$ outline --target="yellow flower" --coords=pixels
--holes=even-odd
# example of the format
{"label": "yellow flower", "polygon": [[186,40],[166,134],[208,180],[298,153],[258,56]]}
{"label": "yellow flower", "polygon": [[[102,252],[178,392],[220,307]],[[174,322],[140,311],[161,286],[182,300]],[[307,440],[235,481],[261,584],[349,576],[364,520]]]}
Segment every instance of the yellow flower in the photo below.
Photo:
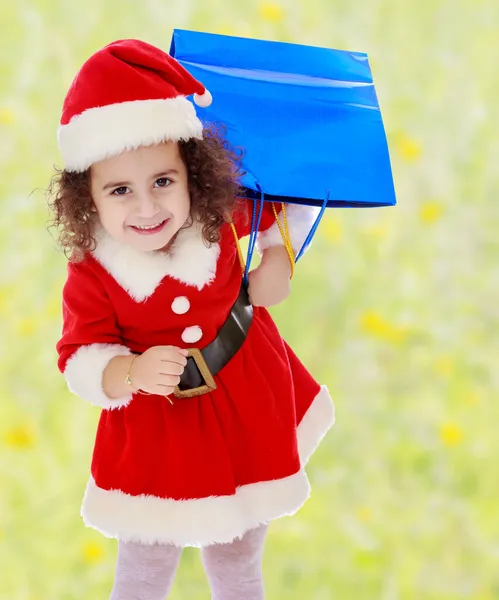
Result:
{"label": "yellow flower", "polygon": [[451,375],[454,371],[454,361],[449,357],[443,356],[436,360],[434,364],[435,371],[440,375],[447,377]]}
{"label": "yellow flower", "polygon": [[456,424],[452,423],[448,423],[441,426],[440,431],[440,438],[442,442],[446,445],[451,446],[458,445],[462,440],[463,435],[461,428]]}
{"label": "yellow flower", "polygon": [[93,563],[100,562],[104,555],[104,551],[102,545],[99,543],[91,541],[86,541],[83,547],[83,558],[85,562],[89,563]]}
{"label": "yellow flower", "polygon": [[328,242],[337,243],[341,241],[343,233],[341,223],[336,217],[325,217],[322,222],[319,229]]}
{"label": "yellow flower", "polygon": [[363,522],[367,522],[371,520],[372,516],[372,512],[369,508],[365,506],[362,506],[357,509],[356,513],[359,520]]}
{"label": "yellow flower", "polygon": [[14,121],[15,120],[13,111],[5,107],[6,108],[0,108],[0,125],[11,125]]}
{"label": "yellow flower", "polygon": [[399,343],[404,340],[406,334],[406,330],[390,323],[378,314],[372,311],[367,311],[361,318],[360,323],[361,327],[367,334],[380,339],[394,343]]}
{"label": "yellow flower", "polygon": [[395,146],[402,158],[407,162],[415,162],[420,156],[422,152],[421,145],[417,141],[410,137],[405,135],[401,135],[396,139]]}
{"label": "yellow flower", "polygon": [[419,211],[419,215],[422,222],[427,224],[431,224],[435,222],[442,216],[443,212],[443,206],[439,202],[435,201],[425,201],[421,206]]}
{"label": "yellow flower", "polygon": [[386,225],[380,223],[374,224],[369,226],[364,229],[364,233],[368,236],[378,240],[385,239],[388,233],[388,229]]}
{"label": "yellow flower", "polygon": [[27,337],[32,336],[36,329],[36,323],[35,319],[31,318],[26,318],[18,321],[15,327],[18,334],[22,337]]}
{"label": "yellow flower", "polygon": [[14,427],[7,431],[4,436],[4,440],[6,445],[12,448],[19,449],[24,449],[32,447],[35,443],[35,432],[33,426],[30,424],[26,424]]}
{"label": "yellow flower", "polygon": [[268,2],[264,2],[260,4],[260,8],[259,12],[262,19],[269,22],[277,22],[281,21],[284,17],[284,9],[279,5],[274,3]]}

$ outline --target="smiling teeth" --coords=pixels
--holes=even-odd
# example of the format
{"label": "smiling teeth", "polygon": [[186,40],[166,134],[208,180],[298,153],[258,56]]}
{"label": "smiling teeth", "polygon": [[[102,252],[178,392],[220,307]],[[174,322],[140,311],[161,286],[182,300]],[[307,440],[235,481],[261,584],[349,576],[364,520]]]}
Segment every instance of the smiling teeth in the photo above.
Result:
{"label": "smiling teeth", "polygon": [[147,230],[156,228],[165,222],[163,221],[154,225],[144,226],[135,225],[134,227],[140,229]]}

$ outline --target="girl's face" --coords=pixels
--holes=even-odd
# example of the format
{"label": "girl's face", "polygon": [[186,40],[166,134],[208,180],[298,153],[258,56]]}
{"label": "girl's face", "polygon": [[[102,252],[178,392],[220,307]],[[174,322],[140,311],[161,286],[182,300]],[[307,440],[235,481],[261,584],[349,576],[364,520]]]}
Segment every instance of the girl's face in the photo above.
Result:
{"label": "girl's face", "polygon": [[152,251],[165,248],[189,217],[190,207],[187,170],[181,158],[178,145],[172,142],[139,148],[93,164],[91,168],[91,194],[102,225],[109,235],[132,246],[139,251]]}

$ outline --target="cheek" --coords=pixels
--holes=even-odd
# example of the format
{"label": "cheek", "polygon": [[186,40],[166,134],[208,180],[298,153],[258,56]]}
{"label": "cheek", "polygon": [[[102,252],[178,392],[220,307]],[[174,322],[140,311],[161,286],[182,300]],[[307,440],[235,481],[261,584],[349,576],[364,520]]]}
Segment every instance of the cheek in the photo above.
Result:
{"label": "cheek", "polygon": [[109,200],[107,201],[100,201],[96,202],[96,210],[101,221],[104,226],[108,226],[119,225],[123,221],[126,216],[123,206],[118,205]]}
{"label": "cheek", "polygon": [[178,199],[177,207],[179,214],[186,217],[186,219],[189,214],[191,205],[190,196],[187,188],[184,188],[181,194],[179,194]]}

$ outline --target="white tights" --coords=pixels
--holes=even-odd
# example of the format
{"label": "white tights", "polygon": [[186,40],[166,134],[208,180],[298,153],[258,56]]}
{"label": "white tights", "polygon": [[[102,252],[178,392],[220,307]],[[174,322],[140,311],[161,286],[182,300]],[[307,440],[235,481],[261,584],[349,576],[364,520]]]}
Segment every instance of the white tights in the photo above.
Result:
{"label": "white tights", "polygon": [[109,600],[163,600],[170,590],[178,565],[182,551],[182,549],[174,546],[157,544],[151,545],[145,545],[133,542],[118,542],[118,554],[114,586]]}
{"label": "white tights", "polygon": [[[219,544],[203,547],[201,553],[203,563],[210,585],[213,600],[264,600],[264,593],[262,571],[262,563],[263,547],[268,526],[261,526],[245,533],[243,537],[227,544]],[[147,545],[131,542],[119,542],[115,581],[110,600],[164,600],[171,588],[183,549],[174,546],[157,544]]]}

